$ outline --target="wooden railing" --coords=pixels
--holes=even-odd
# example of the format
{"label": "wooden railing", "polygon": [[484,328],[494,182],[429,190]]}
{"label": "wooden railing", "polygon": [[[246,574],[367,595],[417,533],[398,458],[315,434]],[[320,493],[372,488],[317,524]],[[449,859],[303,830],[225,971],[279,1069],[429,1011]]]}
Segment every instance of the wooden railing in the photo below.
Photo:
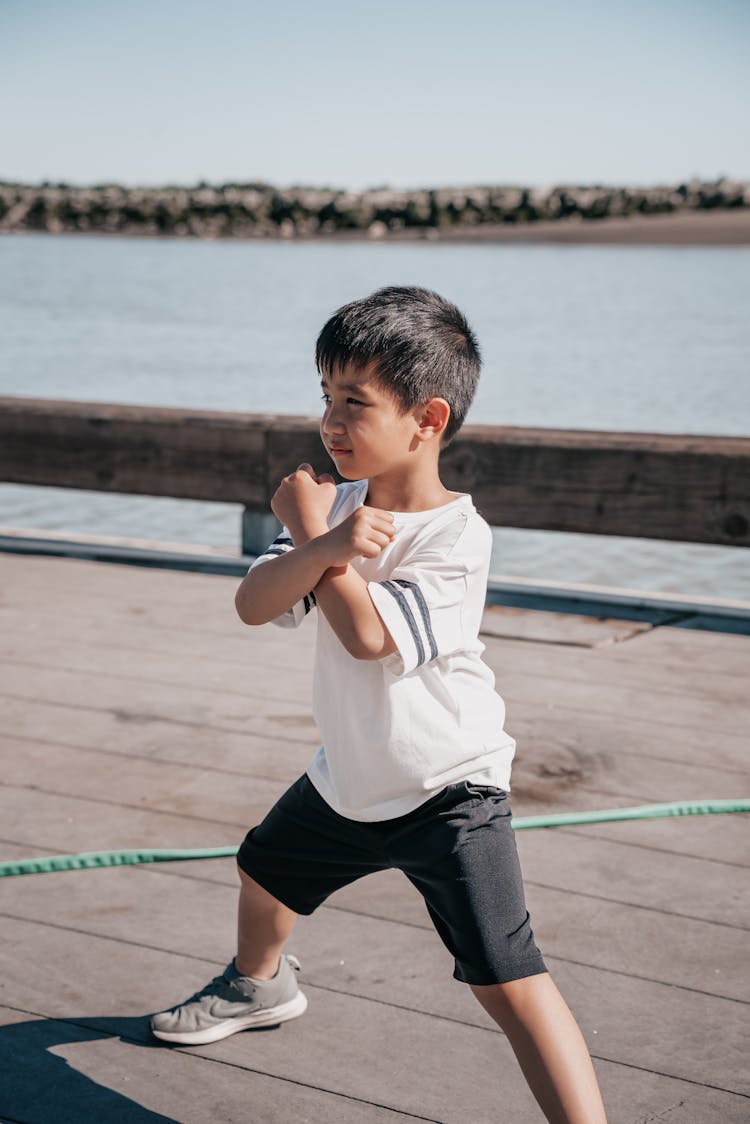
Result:
{"label": "wooden railing", "polygon": [[[443,482],[452,490],[470,492],[479,511],[491,525],[744,546],[750,545],[750,438],[466,425],[441,457]],[[256,553],[266,542],[271,499],[281,477],[306,460],[319,471],[335,472],[319,438],[316,419],[297,416],[240,413],[0,396],[0,481],[17,483],[237,503],[244,506],[243,553]]]}

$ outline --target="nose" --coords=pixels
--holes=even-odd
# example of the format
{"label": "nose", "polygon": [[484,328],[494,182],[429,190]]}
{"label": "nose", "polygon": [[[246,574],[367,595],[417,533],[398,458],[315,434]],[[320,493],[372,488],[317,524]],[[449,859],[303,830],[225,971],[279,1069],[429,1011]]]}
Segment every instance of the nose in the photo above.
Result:
{"label": "nose", "polygon": [[346,432],[345,427],[337,414],[335,406],[330,402],[325,408],[322,420],[322,428],[324,433],[331,436],[336,435],[342,435]]}

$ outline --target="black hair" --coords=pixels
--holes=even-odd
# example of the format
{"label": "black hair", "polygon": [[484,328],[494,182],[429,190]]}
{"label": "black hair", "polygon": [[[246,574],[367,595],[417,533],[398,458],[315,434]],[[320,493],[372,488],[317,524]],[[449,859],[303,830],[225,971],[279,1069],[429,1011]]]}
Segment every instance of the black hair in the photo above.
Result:
{"label": "black hair", "polygon": [[481,359],[477,341],[465,318],[457,307],[433,291],[416,287],[387,286],[339,308],[323,327],[317,339],[315,356],[317,369],[322,374],[340,370],[348,363],[359,370],[373,363],[373,381],[393,396],[404,412],[435,396],[445,399],[450,407],[450,417],[443,434],[441,447],[445,447],[461,426],[474,396],[479,375]]}

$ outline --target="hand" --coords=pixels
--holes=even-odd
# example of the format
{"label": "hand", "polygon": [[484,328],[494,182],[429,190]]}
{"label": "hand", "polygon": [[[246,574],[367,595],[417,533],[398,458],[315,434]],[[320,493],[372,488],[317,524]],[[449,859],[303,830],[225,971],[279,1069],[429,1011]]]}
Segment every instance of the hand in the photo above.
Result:
{"label": "hand", "polygon": [[375,558],[395,537],[394,517],[392,513],[379,509],[362,505],[324,536],[326,552],[330,557],[330,567],[343,567],[356,557]]}
{"label": "hand", "polygon": [[327,517],[336,496],[336,486],[332,476],[326,473],[316,476],[312,466],[305,462],[293,473],[283,478],[271,501],[271,507],[275,515],[289,530],[295,545],[326,533],[328,529]]}

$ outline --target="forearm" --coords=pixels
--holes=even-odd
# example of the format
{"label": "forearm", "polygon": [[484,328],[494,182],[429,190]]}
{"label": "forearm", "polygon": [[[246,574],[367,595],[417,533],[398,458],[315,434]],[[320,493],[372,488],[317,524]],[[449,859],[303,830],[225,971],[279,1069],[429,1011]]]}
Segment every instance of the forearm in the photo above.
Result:
{"label": "forearm", "polygon": [[317,585],[331,563],[321,539],[315,538],[254,567],[244,578],[237,591],[235,603],[238,614],[245,624],[255,625],[267,623],[285,612]]}
{"label": "forearm", "polygon": [[[325,563],[315,575],[315,580],[298,593],[297,599],[314,588],[317,605],[348,652],[357,659],[373,659],[382,657],[397,650],[369,595],[367,583],[350,564],[342,564],[342,550],[341,535],[328,527],[327,519],[318,511],[297,511],[278,513],[284,520],[294,543],[294,549],[281,556],[282,561],[301,551],[308,554],[312,547],[318,566]],[[344,558],[359,557],[359,550],[372,557],[372,542],[380,538],[380,548],[386,536],[381,519],[377,532],[373,537],[371,525],[365,527],[365,534],[354,532],[354,540],[360,548],[349,553],[351,546],[345,541]],[[274,619],[264,604],[263,620]],[[315,572],[311,569],[305,573],[310,576]],[[289,608],[287,603],[280,611]]]}
{"label": "forearm", "polygon": [[345,567],[331,567],[323,575],[315,587],[315,594],[319,611],[324,613],[329,623],[349,653],[357,659],[374,659],[381,658],[396,650],[396,646],[384,625],[369,595],[366,581],[350,565]]}

